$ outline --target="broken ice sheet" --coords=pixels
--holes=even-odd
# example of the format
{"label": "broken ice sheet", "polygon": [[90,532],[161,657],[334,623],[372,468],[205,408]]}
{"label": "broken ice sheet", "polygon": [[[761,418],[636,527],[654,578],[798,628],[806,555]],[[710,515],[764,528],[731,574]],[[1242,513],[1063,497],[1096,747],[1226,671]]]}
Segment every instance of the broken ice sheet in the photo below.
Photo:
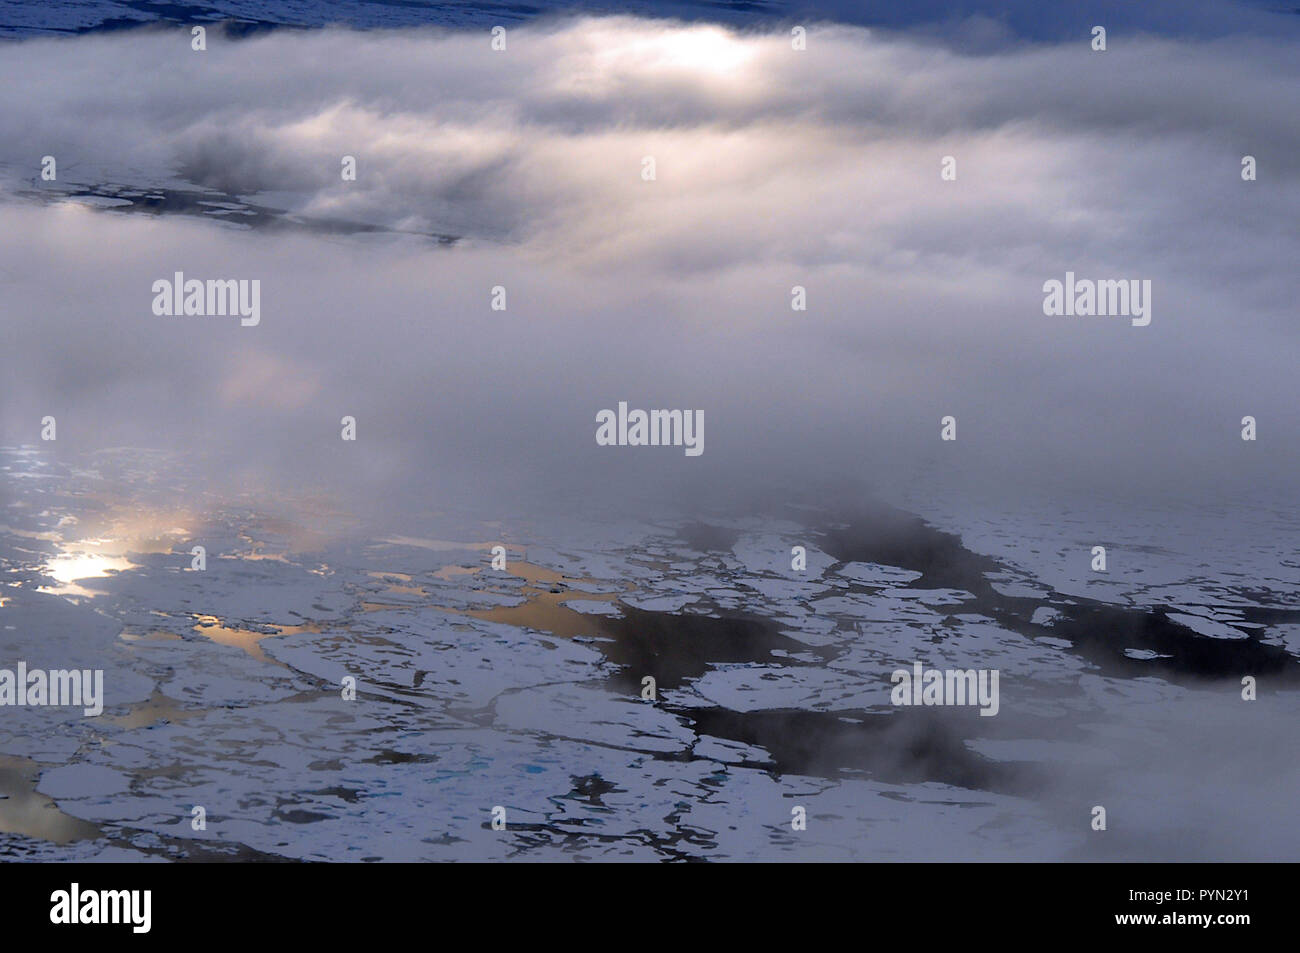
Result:
{"label": "broken ice sheet", "polygon": [[[1112,764],[1143,773],[1147,746],[1189,731],[1196,719],[1185,688],[1139,666],[1179,662],[1180,649],[1099,643],[1137,668],[1130,672],[1076,644],[1099,592],[1089,584],[1069,596],[1019,564],[973,577],[924,565],[836,559],[816,542],[825,537],[816,511],[766,527],[752,519],[546,521],[513,527],[509,572],[489,570],[485,548],[499,530],[468,515],[410,518],[401,535],[332,530],[317,507],[301,507],[311,532],[240,507],[188,513],[210,544],[207,572],[190,571],[186,536],[130,553],[120,571],[72,581],[94,595],[40,593],[51,557],[82,545],[77,535],[119,522],[113,504],[84,502],[172,465],[161,459],[103,455],[93,468],[56,464],[33,452],[4,458],[33,479],[12,481],[14,501],[0,536],[0,622],[12,651],[51,665],[66,659],[105,670],[106,714],[92,720],[57,709],[0,709],[0,751],[23,758],[23,798],[44,800],[74,835],[54,856],[207,856],[206,850],[309,859],[508,859],[514,857],[898,859],[1057,858],[1092,849],[1062,805],[1079,778],[1109,782]],[[1285,609],[1268,611],[1227,577],[1177,587],[1161,637],[1210,640],[1231,652],[1265,643],[1295,659]],[[999,670],[1003,705],[995,719],[948,709],[935,721],[902,716],[890,700],[890,672],[918,661],[929,667]],[[1137,782],[1150,790],[1177,790],[1185,764],[1166,758]],[[1225,722],[1251,717],[1233,681],[1217,695]],[[1268,705],[1289,703],[1295,691],[1281,670],[1264,677]],[[8,846],[32,858],[52,856],[49,846],[24,834]],[[1137,632],[1152,618],[1127,597],[1161,589],[1123,586]],[[1244,769],[1228,738],[1215,738],[1215,758]],[[1256,857],[1288,848],[1241,831]],[[790,571],[790,546],[807,545],[809,572]],[[188,812],[197,803],[208,810],[208,829],[193,831]],[[490,830],[491,806],[507,808],[507,833]],[[791,807],[807,808],[809,829],[790,831]],[[657,698],[642,698],[644,676],[659,676]],[[356,678],[357,701],[341,698],[345,678]],[[946,754],[935,760],[918,755],[927,744]]]}

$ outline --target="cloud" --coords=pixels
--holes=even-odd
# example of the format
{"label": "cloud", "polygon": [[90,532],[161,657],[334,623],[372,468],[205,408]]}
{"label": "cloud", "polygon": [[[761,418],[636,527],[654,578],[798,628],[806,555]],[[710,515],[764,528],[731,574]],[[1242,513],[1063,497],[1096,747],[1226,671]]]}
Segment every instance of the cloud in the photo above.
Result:
{"label": "cloud", "polygon": [[[1156,497],[1294,491],[1300,432],[1294,411],[1300,132],[1288,117],[1300,71],[1291,44],[1255,36],[1201,41],[1119,36],[1100,54],[1083,40],[976,53],[938,41],[846,27],[813,27],[806,52],[792,51],[788,35],[624,18],[566,21],[511,30],[508,51],[492,53],[482,32],[284,32],[193,52],[180,32],[37,40],[0,46],[0,177],[0,280],[6,324],[0,439],[35,443],[42,415],[59,415],[59,450],[140,443],[236,461],[272,487],[297,487],[304,473],[380,510],[451,493],[497,508],[539,498],[579,506],[623,506],[644,496],[792,501],[821,487],[905,485],[917,472],[1001,487],[1075,485]],[[291,213],[287,221],[360,223],[380,229],[356,236],[313,228],[239,230],[197,218],[95,212],[50,197],[106,183],[145,191],[212,189]],[[633,406],[704,409],[706,453],[596,447],[595,414],[626,399]],[[150,284],[178,270],[194,277],[262,280],[262,324],[252,329],[226,317],[154,317]],[[1151,279],[1153,323],[1138,329],[1122,318],[1045,317],[1042,284],[1072,271],[1082,277]],[[58,183],[33,183],[43,154],[59,160]],[[939,417],[958,417],[958,442],[939,442]],[[1244,414],[1261,422],[1256,445],[1238,438]],[[338,439],[343,414],[358,418],[356,445]],[[1244,154],[1258,158],[1259,181],[1241,181]],[[807,288],[808,311],[789,309],[793,285]],[[957,181],[939,179],[944,155],[957,158]],[[508,289],[508,311],[488,307],[496,285]],[[342,156],[357,157],[357,181],[339,176]],[[406,232],[460,235],[452,248]],[[642,180],[644,157],[655,158],[656,180]]]}

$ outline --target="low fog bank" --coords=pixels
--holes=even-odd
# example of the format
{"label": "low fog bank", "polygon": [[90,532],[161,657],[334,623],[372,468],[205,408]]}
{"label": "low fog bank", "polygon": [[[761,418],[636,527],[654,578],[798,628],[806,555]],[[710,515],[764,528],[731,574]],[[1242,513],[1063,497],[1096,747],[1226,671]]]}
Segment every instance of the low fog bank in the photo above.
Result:
{"label": "low fog bank", "polygon": [[[1294,696],[1267,691],[1254,702],[1242,702],[1239,685],[1231,681],[1184,692],[1152,682],[1122,690],[1094,683],[1098,698],[1109,712],[1056,728],[1039,717],[1023,736],[1034,741],[972,742],[973,747],[998,759],[1045,758],[1031,769],[1038,789],[1033,797],[1062,831],[1078,832],[1076,846],[1061,859],[1107,862],[1282,862],[1292,860],[1300,849],[1300,832],[1292,822],[1294,793],[1300,781],[1300,733],[1286,727],[1296,724]],[[1106,830],[1093,830],[1094,807],[1106,808]]]}

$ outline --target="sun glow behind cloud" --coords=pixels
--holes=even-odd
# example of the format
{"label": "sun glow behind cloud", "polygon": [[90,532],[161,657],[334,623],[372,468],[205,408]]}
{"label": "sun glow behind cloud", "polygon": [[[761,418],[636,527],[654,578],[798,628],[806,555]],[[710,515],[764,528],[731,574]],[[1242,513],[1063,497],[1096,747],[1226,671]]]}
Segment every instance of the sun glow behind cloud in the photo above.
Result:
{"label": "sun glow behind cloud", "polygon": [[682,29],[650,31],[647,35],[629,40],[624,36],[622,43],[612,43],[607,53],[595,57],[597,68],[623,66],[634,72],[680,71],[714,77],[733,76],[756,60],[758,52],[755,42],[746,40],[722,28],[713,26],[698,26]]}

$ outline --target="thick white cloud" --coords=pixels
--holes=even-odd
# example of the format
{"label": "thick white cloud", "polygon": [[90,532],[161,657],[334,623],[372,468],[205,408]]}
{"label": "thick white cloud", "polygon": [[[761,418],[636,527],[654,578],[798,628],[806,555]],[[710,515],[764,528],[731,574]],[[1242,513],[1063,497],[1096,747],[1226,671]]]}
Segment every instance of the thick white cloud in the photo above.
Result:
{"label": "thick white cloud", "polygon": [[[729,499],[826,483],[887,483],[939,468],[954,482],[982,479],[1202,496],[1294,487],[1300,437],[1295,398],[1300,136],[1292,117],[1300,68],[1291,45],[1257,38],[1198,42],[1116,36],[1102,55],[1082,41],[971,55],[940,44],[844,27],[812,29],[806,52],[791,50],[788,36],[625,19],[575,21],[511,30],[508,52],[492,53],[483,32],[281,33],[192,53],[185,31],[21,42],[0,46],[0,169],[9,198],[0,208],[0,274],[5,332],[0,439],[35,443],[42,415],[59,416],[60,449],[131,443],[209,450],[233,472],[292,486],[305,474],[384,503],[462,489],[492,506],[569,492],[594,505],[652,489]],[[361,238],[304,229],[234,230],[196,219],[111,214],[31,197],[77,184],[215,188],[304,216],[464,237],[455,248],[388,232]],[[595,412],[617,403],[705,410],[705,454],[595,446]],[[1149,278],[1154,284],[1152,325],[1133,328],[1126,319],[1044,317],[1041,285],[1069,270],[1090,278]],[[237,319],[153,316],[151,282],[181,270],[191,277],[262,279],[262,325],[241,329]],[[44,154],[59,160],[59,184],[32,183]],[[1260,419],[1260,442],[1244,445],[1237,433],[1244,414]],[[958,444],[939,444],[939,417],[958,417]],[[358,417],[358,444],[338,440],[341,415]],[[809,311],[790,312],[790,286],[807,287]],[[1242,155],[1258,157],[1259,181],[1240,180]],[[489,310],[492,286],[508,288],[509,311]],[[342,155],[358,157],[358,181],[340,180]],[[943,155],[957,157],[957,182],[939,180]],[[641,181],[645,155],[656,158],[657,181]]]}

